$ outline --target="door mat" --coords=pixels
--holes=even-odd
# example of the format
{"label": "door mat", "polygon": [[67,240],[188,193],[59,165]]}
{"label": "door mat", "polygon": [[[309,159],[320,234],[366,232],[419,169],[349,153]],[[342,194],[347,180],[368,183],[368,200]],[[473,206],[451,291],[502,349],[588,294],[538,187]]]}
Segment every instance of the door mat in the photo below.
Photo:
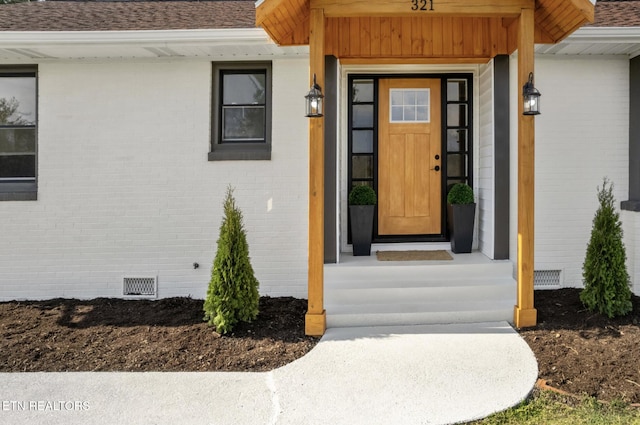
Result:
{"label": "door mat", "polygon": [[376,251],[376,256],[378,261],[427,261],[431,260],[434,261],[453,260],[452,257],[446,250],[413,250],[409,251]]}

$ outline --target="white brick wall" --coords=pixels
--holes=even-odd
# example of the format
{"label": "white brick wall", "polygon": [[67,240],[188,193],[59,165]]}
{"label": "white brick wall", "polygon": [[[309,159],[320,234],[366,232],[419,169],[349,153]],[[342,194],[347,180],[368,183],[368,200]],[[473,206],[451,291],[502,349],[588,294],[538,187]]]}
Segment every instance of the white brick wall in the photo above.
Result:
{"label": "white brick wall", "polygon": [[[615,196],[618,201],[626,199],[628,188],[628,59],[607,57],[536,57],[535,85],[541,92],[541,115],[536,117],[535,246],[535,270],[562,270],[563,286],[582,287],[582,266],[591,229],[591,223],[598,205],[596,188],[602,185],[603,176],[608,176],[615,184]],[[517,237],[517,112],[512,112],[511,122],[512,158],[511,257],[515,259]],[[521,101],[521,87],[516,87],[517,64],[514,56],[511,65],[511,93],[513,106]]]}
{"label": "white brick wall", "polygon": [[[273,65],[273,148],[271,161],[207,161],[210,129],[211,62],[172,62],[44,63],[39,65],[39,179],[38,202],[0,202],[0,300],[27,298],[121,296],[123,275],[158,275],[160,297],[191,295],[200,299],[205,296],[222,216],[222,202],[227,185],[234,185],[237,202],[243,211],[253,265],[263,294],[306,297],[307,221],[307,120],[303,115],[303,96],[308,88],[308,59],[274,60]],[[192,268],[195,261],[201,268]]]}

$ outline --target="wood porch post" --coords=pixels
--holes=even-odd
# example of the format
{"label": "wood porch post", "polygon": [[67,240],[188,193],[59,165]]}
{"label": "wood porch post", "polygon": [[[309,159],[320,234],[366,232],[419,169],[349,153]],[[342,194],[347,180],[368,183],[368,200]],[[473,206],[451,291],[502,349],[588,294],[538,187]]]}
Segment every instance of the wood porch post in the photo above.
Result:
{"label": "wood porch post", "polygon": [[523,116],[523,107],[522,88],[528,80],[529,73],[534,71],[534,9],[523,9],[518,21],[517,47],[518,51],[518,159],[518,229],[517,252],[517,304],[514,309],[514,322],[516,327],[530,327],[536,325],[537,317],[537,312],[534,306],[533,280],[534,276],[534,200],[535,178],[535,164],[534,160],[535,148],[534,116]]}
{"label": "wood porch post", "polygon": [[[326,329],[326,315],[323,302],[323,291],[324,281],[323,277],[324,255],[324,117],[318,118],[309,118],[309,220],[308,227],[309,231],[308,240],[308,309],[305,319],[305,334],[315,336],[322,336]],[[324,29],[324,9],[312,9],[310,11],[310,23],[309,52],[310,62],[310,84],[312,84],[314,73],[318,85],[324,90],[325,86]]]}

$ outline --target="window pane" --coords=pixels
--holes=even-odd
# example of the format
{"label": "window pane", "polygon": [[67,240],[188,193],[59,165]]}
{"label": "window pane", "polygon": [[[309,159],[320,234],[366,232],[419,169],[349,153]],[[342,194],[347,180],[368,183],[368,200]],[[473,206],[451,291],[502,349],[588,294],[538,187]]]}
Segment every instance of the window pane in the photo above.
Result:
{"label": "window pane", "polygon": [[352,179],[369,179],[373,178],[373,156],[359,156],[353,156],[352,161]]}
{"label": "window pane", "polygon": [[447,173],[448,177],[466,177],[466,154],[449,154],[447,157]]}
{"label": "window pane", "polygon": [[35,155],[16,155],[4,156],[0,155],[0,179],[19,178],[26,178],[35,179]]}
{"label": "window pane", "polygon": [[402,121],[403,119],[403,107],[401,106],[394,106],[392,107],[391,116],[391,121]]}
{"label": "window pane", "polygon": [[373,130],[354,130],[352,133],[353,140],[352,138],[353,148],[352,146],[353,153],[373,153]]}
{"label": "window pane", "polygon": [[421,90],[416,93],[416,104],[419,105],[428,105],[429,99],[429,91],[427,90]]}
{"label": "window pane", "polygon": [[265,104],[266,95],[265,84],[266,77],[264,73],[232,74],[222,73],[223,105],[246,104]]}
{"label": "window pane", "polygon": [[447,126],[452,127],[463,127],[467,125],[467,106],[465,105],[451,104],[447,106]]}
{"label": "window pane", "polygon": [[415,121],[416,119],[415,110],[415,106],[405,106],[404,109],[404,117],[403,121]]}
{"label": "window pane", "polygon": [[467,130],[461,129],[451,129],[447,131],[447,150],[450,152],[462,152],[466,151]]}
{"label": "window pane", "polygon": [[447,85],[447,101],[467,101],[467,88],[466,90],[467,85],[466,80],[448,80]]}
{"label": "window pane", "polygon": [[36,119],[36,82],[35,77],[0,77],[0,125],[35,125]]}
{"label": "window pane", "polygon": [[35,153],[35,139],[36,131],[32,128],[4,128],[0,130],[0,155],[8,153]]}
{"label": "window pane", "polygon": [[373,127],[374,117],[373,119],[374,112],[373,105],[353,105],[353,127]]}
{"label": "window pane", "polygon": [[394,105],[403,105],[404,100],[403,96],[403,92],[400,90],[391,89],[390,91],[391,97],[391,104]]}
{"label": "window pane", "polygon": [[416,92],[413,90],[405,90],[404,93],[404,105],[415,105],[416,103]]}
{"label": "window pane", "polygon": [[425,106],[417,106],[416,109],[416,120],[419,121],[429,121],[430,117],[429,119],[428,108]]}
{"label": "window pane", "polygon": [[373,80],[354,80],[353,85],[353,95],[352,99],[354,103],[367,102],[373,102],[374,92]]}
{"label": "window pane", "polygon": [[353,181],[352,184],[352,188],[353,188],[357,186],[368,186],[373,188],[373,182],[371,181]]}
{"label": "window pane", "polygon": [[265,135],[265,107],[223,107],[223,142],[232,141],[264,141]]}

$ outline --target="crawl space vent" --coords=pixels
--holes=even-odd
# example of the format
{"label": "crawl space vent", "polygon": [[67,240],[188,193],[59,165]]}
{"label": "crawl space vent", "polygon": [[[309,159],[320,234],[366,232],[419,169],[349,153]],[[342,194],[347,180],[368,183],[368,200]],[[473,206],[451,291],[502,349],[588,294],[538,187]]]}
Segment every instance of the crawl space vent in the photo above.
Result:
{"label": "crawl space vent", "polygon": [[534,289],[552,289],[560,287],[561,270],[534,270]]}
{"label": "crawl space vent", "polygon": [[157,297],[157,281],[156,277],[123,277],[123,295],[126,296],[136,297],[155,298]]}

